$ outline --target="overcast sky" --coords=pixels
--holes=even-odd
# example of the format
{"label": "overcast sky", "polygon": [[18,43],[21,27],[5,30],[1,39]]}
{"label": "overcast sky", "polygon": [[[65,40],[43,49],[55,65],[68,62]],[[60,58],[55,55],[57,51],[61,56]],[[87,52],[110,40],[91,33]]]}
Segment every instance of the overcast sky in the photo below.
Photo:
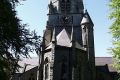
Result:
{"label": "overcast sky", "polygon": [[[95,48],[95,55],[98,57],[104,56],[105,57],[111,56],[108,50],[107,49],[113,46],[111,44],[112,41],[111,36],[109,32],[109,28],[111,24],[111,22],[108,18],[108,16],[110,12],[108,5],[108,1],[110,0],[84,0],[84,5],[86,10],[87,9],[93,21],[94,25]],[[18,15],[22,21],[22,23],[26,23],[30,26],[28,28],[31,30],[36,30],[37,34],[39,35],[43,35],[43,30],[45,29],[46,25],[48,9],[48,2],[50,1],[46,0],[28,0],[21,2],[21,6],[20,4],[16,9],[18,11]],[[36,55],[31,55],[34,56]]]}

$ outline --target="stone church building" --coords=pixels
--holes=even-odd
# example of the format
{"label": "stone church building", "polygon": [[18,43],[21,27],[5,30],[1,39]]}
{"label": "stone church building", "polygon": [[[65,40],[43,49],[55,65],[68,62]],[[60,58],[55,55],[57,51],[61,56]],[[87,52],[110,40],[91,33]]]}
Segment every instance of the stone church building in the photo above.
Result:
{"label": "stone church building", "polygon": [[16,75],[14,78],[14,80],[115,80],[117,74],[115,70],[110,64],[112,64],[112,58],[102,57],[95,58],[94,45],[94,25],[87,10],[84,10],[83,0],[50,0],[49,7],[48,19],[45,31],[44,30],[43,40],[41,48],[40,60],[39,61],[40,65],[35,66],[32,68],[22,73],[16,73]]}

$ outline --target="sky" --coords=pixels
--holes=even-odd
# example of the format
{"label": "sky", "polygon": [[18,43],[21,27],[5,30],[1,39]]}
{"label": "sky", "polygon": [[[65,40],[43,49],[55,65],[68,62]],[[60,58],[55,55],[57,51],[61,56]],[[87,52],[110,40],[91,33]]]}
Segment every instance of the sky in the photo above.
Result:
{"label": "sky", "polygon": [[[85,9],[87,9],[88,12],[91,17],[92,20],[94,24],[94,32],[95,48],[95,56],[98,57],[110,57],[111,55],[108,50],[111,46],[112,48],[112,40],[109,28],[112,23],[112,21],[110,21],[108,17],[110,12],[109,5],[108,7],[109,1],[110,0],[83,0]],[[17,12],[17,16],[23,21],[21,22],[30,25],[27,28],[31,30],[35,30],[37,33],[37,34],[42,36],[43,35],[43,31],[46,27],[47,16],[48,10],[48,4],[49,0],[25,0],[27,1],[22,1],[16,8]],[[35,56],[37,55],[33,55],[31,56]]]}

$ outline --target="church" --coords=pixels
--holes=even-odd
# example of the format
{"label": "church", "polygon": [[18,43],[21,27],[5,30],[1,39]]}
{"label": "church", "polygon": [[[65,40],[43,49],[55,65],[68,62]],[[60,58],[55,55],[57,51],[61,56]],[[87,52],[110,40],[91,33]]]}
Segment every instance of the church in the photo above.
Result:
{"label": "church", "polygon": [[39,61],[33,61],[33,63],[31,64],[38,62],[38,65],[26,70],[29,65],[26,65],[25,68],[22,73],[16,73],[14,80],[114,80],[117,78],[117,74],[116,70],[112,67],[112,59],[107,57],[99,57],[95,58],[94,43],[94,23],[93,23],[87,10],[84,10],[83,0],[50,0],[48,7],[49,7],[48,20],[47,19],[46,29],[44,30],[43,41],[41,47],[41,52],[39,57],[40,57]]}

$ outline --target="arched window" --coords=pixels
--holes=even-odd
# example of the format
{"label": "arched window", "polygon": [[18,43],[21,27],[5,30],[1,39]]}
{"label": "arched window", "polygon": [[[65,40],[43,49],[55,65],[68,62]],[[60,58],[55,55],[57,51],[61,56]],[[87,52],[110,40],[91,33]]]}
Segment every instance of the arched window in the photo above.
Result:
{"label": "arched window", "polygon": [[45,80],[47,80],[49,75],[49,61],[47,56],[45,59]]}
{"label": "arched window", "polygon": [[61,8],[61,12],[65,13],[69,13],[70,11],[70,0],[61,0],[61,4],[60,2],[61,6],[60,5]]}
{"label": "arched window", "polygon": [[86,26],[82,26],[82,37],[83,45],[86,46],[87,44],[87,37]]}
{"label": "arched window", "polygon": [[45,66],[45,79],[48,79],[49,67],[47,63]]}

